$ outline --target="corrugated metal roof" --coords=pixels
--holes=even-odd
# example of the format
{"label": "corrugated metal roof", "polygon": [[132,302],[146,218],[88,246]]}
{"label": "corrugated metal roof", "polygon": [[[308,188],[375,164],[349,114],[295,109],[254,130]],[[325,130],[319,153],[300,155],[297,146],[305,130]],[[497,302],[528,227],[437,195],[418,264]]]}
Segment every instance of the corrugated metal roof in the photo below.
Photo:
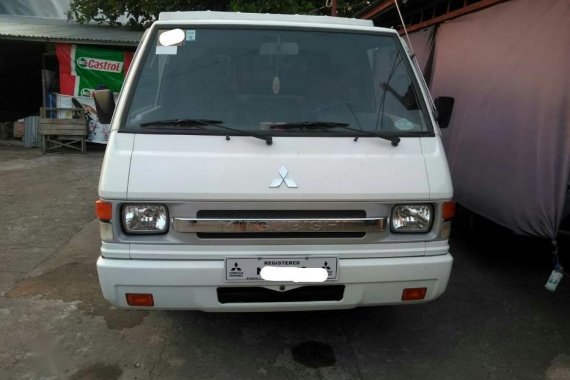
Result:
{"label": "corrugated metal roof", "polygon": [[0,15],[0,39],[73,43],[126,46],[137,46],[142,36],[142,32],[138,31],[132,31],[119,27],[115,27],[99,25],[84,25],[69,21],[63,20],[24,16],[6,15]]}

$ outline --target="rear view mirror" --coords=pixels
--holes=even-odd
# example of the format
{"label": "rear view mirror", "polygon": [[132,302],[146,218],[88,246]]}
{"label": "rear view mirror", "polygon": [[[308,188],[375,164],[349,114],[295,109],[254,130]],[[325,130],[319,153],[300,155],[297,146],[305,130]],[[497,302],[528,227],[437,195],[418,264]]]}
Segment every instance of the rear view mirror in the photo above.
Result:
{"label": "rear view mirror", "polygon": [[93,91],[93,96],[97,113],[98,120],[102,124],[110,124],[111,120],[115,107],[114,94],[110,89],[103,90]]}
{"label": "rear view mirror", "polygon": [[438,122],[440,128],[447,128],[449,125],[454,105],[454,97],[439,97],[434,100],[434,102],[437,112],[437,116],[436,118]]}
{"label": "rear view mirror", "polygon": [[299,50],[298,44],[293,42],[283,42],[275,43],[272,42],[268,43],[262,43],[259,50],[259,54],[262,55],[281,56],[298,55]]}

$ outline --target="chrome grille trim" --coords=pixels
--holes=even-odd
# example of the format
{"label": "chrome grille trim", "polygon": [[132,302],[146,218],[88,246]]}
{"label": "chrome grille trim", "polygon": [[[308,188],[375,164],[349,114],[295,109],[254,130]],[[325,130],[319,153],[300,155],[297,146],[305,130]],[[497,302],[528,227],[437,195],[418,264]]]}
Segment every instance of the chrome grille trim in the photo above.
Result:
{"label": "chrome grille trim", "polygon": [[184,233],[299,233],[313,233],[315,232],[326,233],[359,232],[382,232],[386,229],[387,221],[386,217],[378,218],[353,218],[321,219],[317,218],[303,219],[221,219],[199,218],[173,218],[171,224],[174,231]]}

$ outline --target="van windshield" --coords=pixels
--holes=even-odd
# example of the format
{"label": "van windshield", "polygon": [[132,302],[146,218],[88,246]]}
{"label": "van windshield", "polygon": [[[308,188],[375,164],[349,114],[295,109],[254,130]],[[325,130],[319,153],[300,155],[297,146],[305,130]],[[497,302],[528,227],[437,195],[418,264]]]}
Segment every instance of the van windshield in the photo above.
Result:
{"label": "van windshield", "polygon": [[[315,30],[294,30],[189,27],[157,30],[135,78],[134,86],[130,91],[130,103],[121,128],[124,132],[228,135],[240,130],[245,134],[283,136],[289,135],[324,136],[355,134],[354,129],[367,132],[361,136],[384,133],[399,136],[417,136],[433,134],[417,82],[397,36],[393,35],[352,33]],[[165,39],[160,38],[165,33],[178,39],[163,46]],[[227,128],[206,127],[205,124],[214,124]],[[173,121],[173,128],[168,128],[168,121]],[[335,124],[349,128],[334,128]]]}

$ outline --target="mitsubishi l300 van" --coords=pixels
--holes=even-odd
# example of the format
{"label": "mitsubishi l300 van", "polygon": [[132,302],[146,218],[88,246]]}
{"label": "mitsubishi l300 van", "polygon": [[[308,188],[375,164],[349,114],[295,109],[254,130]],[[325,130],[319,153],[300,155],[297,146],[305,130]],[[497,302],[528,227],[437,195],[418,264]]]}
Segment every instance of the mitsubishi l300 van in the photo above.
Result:
{"label": "mitsubishi l300 van", "polygon": [[434,300],[445,291],[452,265],[448,242],[453,213],[452,184],[438,129],[449,121],[450,98],[432,100],[412,55],[396,31],[374,27],[370,21],[317,16],[239,14],[211,12],[163,13],[144,35],[117,102],[108,90],[94,93],[100,120],[112,118],[111,133],[102,168],[97,206],[102,243],[97,269],[104,298],[120,308],[193,309],[208,311],[277,311],[339,309],[370,305],[411,304]]}

